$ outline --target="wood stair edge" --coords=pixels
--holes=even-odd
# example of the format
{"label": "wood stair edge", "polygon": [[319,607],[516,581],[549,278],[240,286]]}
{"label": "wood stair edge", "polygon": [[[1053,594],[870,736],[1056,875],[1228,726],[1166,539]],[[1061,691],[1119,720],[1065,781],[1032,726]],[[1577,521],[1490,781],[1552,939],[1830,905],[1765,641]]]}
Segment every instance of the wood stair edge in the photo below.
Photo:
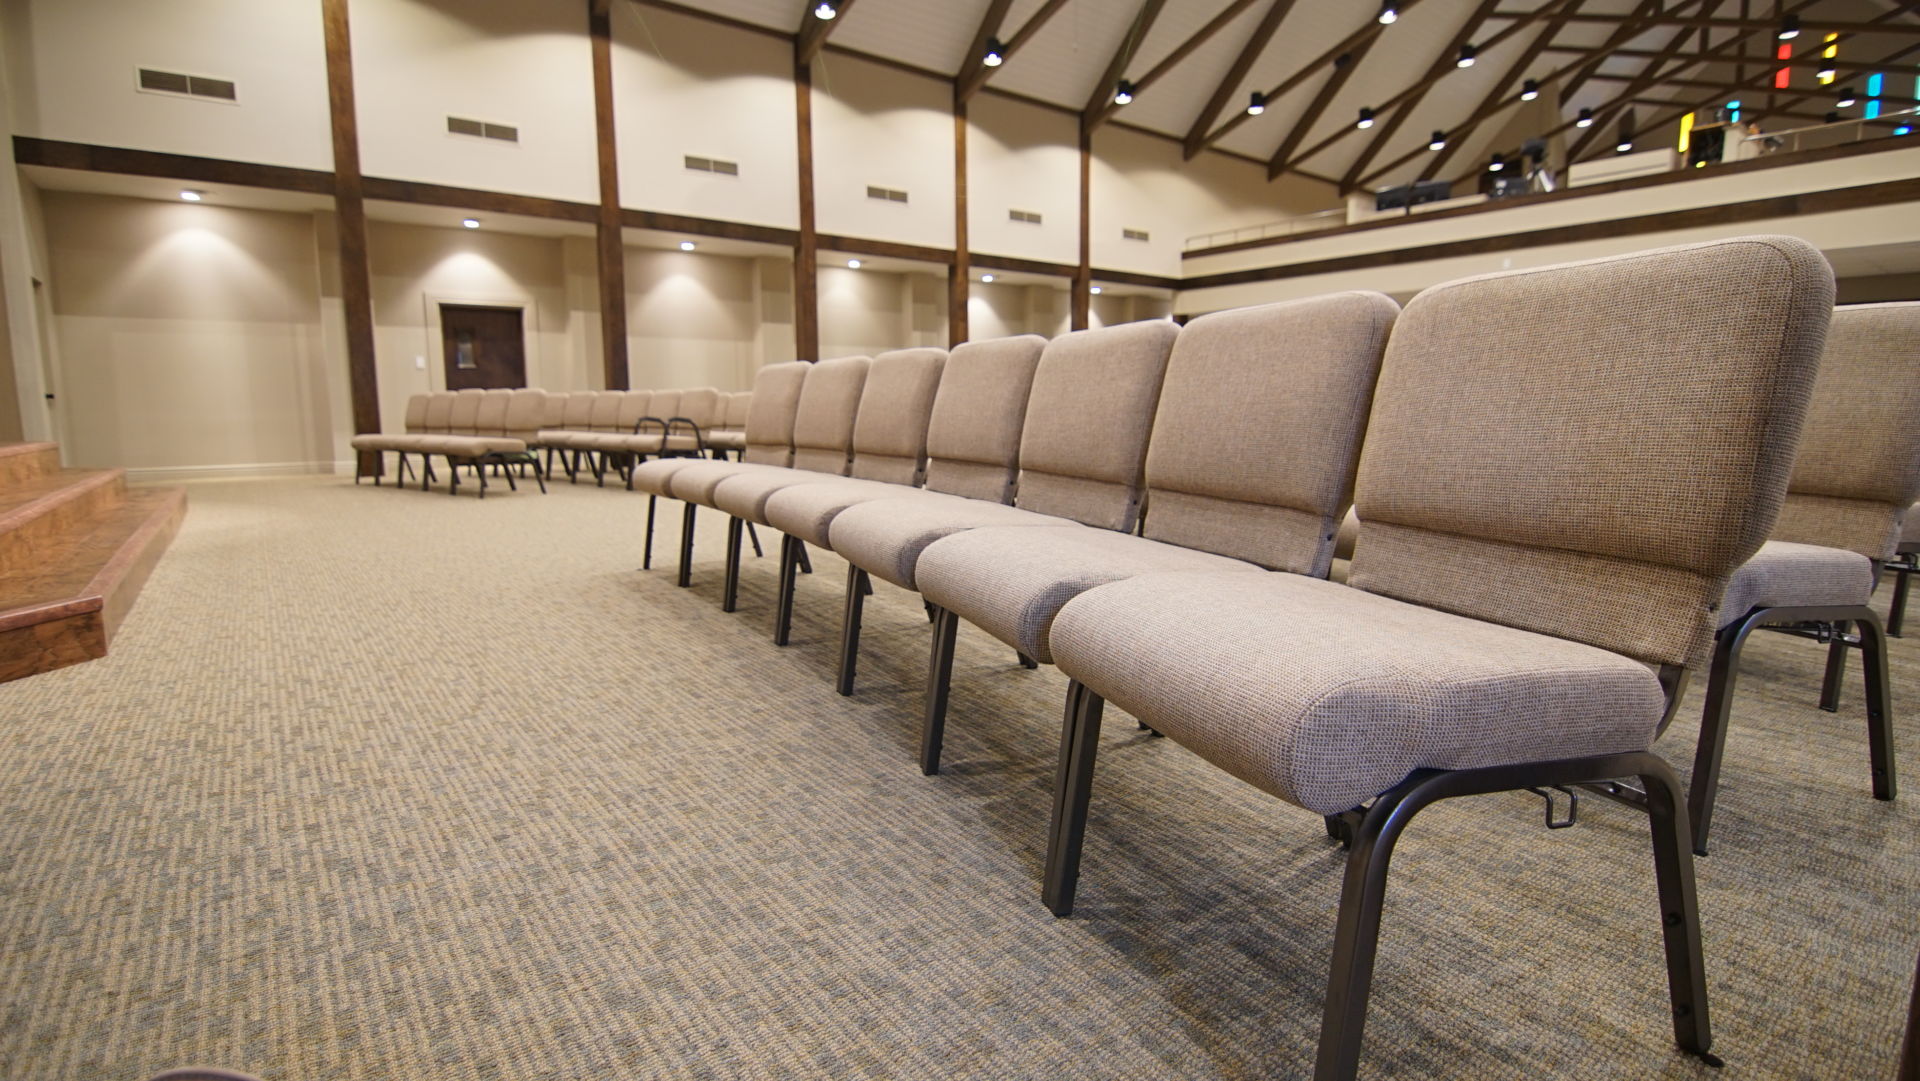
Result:
{"label": "wood stair edge", "polygon": [[83,595],[103,598],[104,628],[109,641],[133,607],[140,590],[177,533],[184,517],[187,500],[186,491],[182,486],[156,489],[143,489],[131,495],[129,499],[153,492],[154,509],[88,583]]}
{"label": "wood stair edge", "polygon": [[98,488],[120,486],[124,492],[124,470],[114,469],[88,472],[75,478],[71,482],[0,515],[0,535],[27,525],[51,510],[72,501],[84,498]]}

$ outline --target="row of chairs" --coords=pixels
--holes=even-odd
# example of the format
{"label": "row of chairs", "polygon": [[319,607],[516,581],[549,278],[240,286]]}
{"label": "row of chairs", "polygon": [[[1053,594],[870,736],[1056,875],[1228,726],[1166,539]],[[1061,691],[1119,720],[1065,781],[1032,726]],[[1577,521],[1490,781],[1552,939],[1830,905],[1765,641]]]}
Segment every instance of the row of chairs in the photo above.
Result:
{"label": "row of chairs", "polygon": [[[479,480],[479,495],[484,499],[488,466],[513,484],[513,469],[532,470],[543,492],[557,453],[572,482],[584,461],[601,484],[609,468],[626,475],[635,463],[651,456],[720,455],[743,446],[745,413],[752,392],[726,394],[709,387],[682,391],[616,391],[553,393],[538,389],[476,388],[412,395],[406,404],[405,432],[361,434],[352,440],[354,450],[396,454],[396,488],[413,472],[407,456],[418,453],[423,463],[419,475],[423,491],[435,478],[431,456],[440,455],[449,463],[450,493],[457,493],[461,468],[471,468]],[[384,469],[377,467],[371,473],[377,486]],[[356,484],[367,473],[356,463]],[[539,450],[547,451],[544,466],[538,459]]]}
{"label": "row of chairs", "polygon": [[[1739,642],[1752,627],[1780,624],[1864,651],[1876,797],[1895,794],[1883,639],[1866,599],[1920,485],[1920,305],[1833,309],[1832,273],[1817,252],[1793,237],[1755,237],[1453,282],[1424,291],[1402,311],[1382,294],[1349,293],[1208,315],[1189,324],[1135,323],[1043,340],[1031,336],[763,369],[755,385],[740,462],[661,460],[634,469],[632,487],[685,501],[679,584],[688,585],[697,506],[729,514],[722,609],[737,607],[741,527],[757,522],[783,532],[773,639],[787,642],[796,580],[809,542],[849,560],[837,690],[852,693],[862,602],[873,574],[923,595],[935,625],[922,723],[921,769],[938,771],[958,620],[969,621],[1017,650],[1023,664],[1057,663],[1069,676],[1042,895],[1058,916],[1071,911],[1104,702],[1110,701],[1239,778],[1319,814],[1349,853],[1316,1076],[1354,1076],[1390,853],[1408,820],[1435,800],[1494,791],[1583,788],[1644,811],[1651,821],[1676,1037],[1683,1050],[1712,1059],[1691,857],[1703,844]],[[1676,775],[1650,748],[1674,716],[1690,671],[1713,669],[1690,809]],[[1352,506],[1362,520],[1344,582],[1331,581],[1338,526]],[[1710,336],[1674,333],[1700,304],[1727,315]],[[1847,520],[1844,542],[1821,530],[1825,515]]]}

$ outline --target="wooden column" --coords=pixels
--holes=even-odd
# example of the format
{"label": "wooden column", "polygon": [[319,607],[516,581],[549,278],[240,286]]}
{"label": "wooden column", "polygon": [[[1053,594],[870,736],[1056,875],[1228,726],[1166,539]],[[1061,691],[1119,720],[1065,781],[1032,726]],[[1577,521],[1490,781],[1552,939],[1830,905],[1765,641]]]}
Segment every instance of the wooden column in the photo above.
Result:
{"label": "wooden column", "polygon": [[1083,330],[1090,326],[1091,267],[1090,190],[1092,129],[1083,122],[1081,127],[1079,141],[1080,168],[1079,173],[1079,262],[1072,279],[1071,292],[1071,330]]}
{"label": "wooden column", "polygon": [[588,0],[598,163],[599,206],[596,226],[597,270],[605,389],[624,390],[629,388],[626,287],[624,277],[624,252],[611,67],[610,0]]}
{"label": "wooden column", "polygon": [[795,75],[798,161],[799,237],[794,250],[795,349],[799,359],[814,361],[819,359],[818,291],[818,239],[816,231],[811,98],[811,65],[799,60],[796,53]]}
{"label": "wooden column", "polygon": [[[334,162],[333,180],[352,419],[356,435],[381,431],[370,280],[367,231],[359,156],[347,0],[322,0],[323,22]],[[359,453],[361,471],[377,474],[384,456],[372,452]]]}
{"label": "wooden column", "polygon": [[954,156],[955,166],[955,258],[949,273],[949,349],[969,340],[968,306],[970,295],[970,245],[968,225],[967,144],[968,110],[956,84],[953,110],[955,130]]}

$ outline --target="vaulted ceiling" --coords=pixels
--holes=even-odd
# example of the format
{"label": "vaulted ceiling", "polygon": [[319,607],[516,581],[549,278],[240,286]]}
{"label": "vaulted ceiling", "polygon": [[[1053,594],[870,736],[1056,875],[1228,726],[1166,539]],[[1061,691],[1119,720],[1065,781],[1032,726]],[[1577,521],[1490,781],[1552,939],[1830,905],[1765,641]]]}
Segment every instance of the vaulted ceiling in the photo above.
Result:
{"label": "vaulted ceiling", "polygon": [[[837,18],[822,22],[811,13],[820,0],[701,0],[706,12],[900,63],[955,79],[965,94],[984,86],[1078,112],[1084,124],[1122,123],[1181,139],[1189,155],[1211,148],[1263,162],[1272,176],[1295,173],[1335,183],[1345,190],[1468,176],[1527,136],[1563,134],[1574,161],[1612,153],[1624,123],[1641,138],[1665,138],[1682,113],[1734,99],[1770,130],[1820,123],[1832,111],[1858,118],[1865,102],[1839,110],[1838,91],[1884,71],[1883,111],[1911,108],[1920,61],[1920,4],[1878,0],[1400,0],[1392,25],[1381,24],[1378,0],[837,0]],[[1527,79],[1540,83],[1540,98],[1517,131],[1514,123]],[[1777,47],[1793,51],[1787,89],[1774,90]],[[1823,50],[1837,44],[1836,77],[1824,85],[1818,77]],[[1800,35],[1783,43],[1775,33],[1786,16],[1799,19]],[[1123,78],[1133,87],[1131,104],[1113,105],[1113,88]],[[1005,62],[989,68],[980,62],[990,42],[998,43]],[[1377,114],[1371,129],[1356,126],[1363,107]],[[1588,129],[1574,127],[1583,108],[1597,119]],[[1446,132],[1445,149],[1428,149],[1434,131]],[[1471,67],[1457,66],[1463,45],[1475,53]],[[1260,115],[1247,113],[1256,92],[1266,98]]]}

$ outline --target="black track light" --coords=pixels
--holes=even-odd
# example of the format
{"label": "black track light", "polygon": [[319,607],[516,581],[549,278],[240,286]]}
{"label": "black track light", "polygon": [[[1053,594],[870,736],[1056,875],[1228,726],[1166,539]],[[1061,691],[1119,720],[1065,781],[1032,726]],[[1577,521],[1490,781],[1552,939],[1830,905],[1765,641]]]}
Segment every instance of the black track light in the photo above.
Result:
{"label": "black track light", "polygon": [[1526,79],[1523,84],[1523,89],[1520,95],[1520,101],[1532,101],[1538,99],[1540,87],[1538,81],[1534,79]]}
{"label": "black track light", "polygon": [[1797,15],[1789,14],[1782,17],[1777,35],[1778,40],[1786,41],[1796,38],[1800,32],[1800,21]]}
{"label": "black track light", "polygon": [[1390,25],[1397,21],[1399,14],[1397,4],[1391,0],[1387,0],[1381,7],[1377,20],[1381,25]]}
{"label": "black track light", "polygon": [[1460,47],[1456,64],[1457,68],[1467,68],[1473,66],[1477,55],[1477,48],[1471,44],[1465,44]]}
{"label": "black track light", "polygon": [[1117,82],[1112,100],[1115,105],[1125,105],[1133,101],[1134,85],[1128,80],[1122,79]]}
{"label": "black track light", "polygon": [[1429,144],[1429,149],[1433,151],[1443,150],[1446,145],[1446,137],[1444,131],[1436,129],[1432,133]]}
{"label": "black track light", "polygon": [[1498,172],[1503,171],[1505,164],[1504,160],[1497,153],[1491,157],[1488,167],[1488,172]]}
{"label": "black track light", "polygon": [[1371,128],[1375,121],[1375,114],[1373,109],[1369,107],[1361,107],[1358,113],[1357,128],[1363,130]]}
{"label": "black track light", "polygon": [[1004,44],[996,37],[990,37],[987,46],[983,59],[983,64],[987,67],[998,67],[1004,62]]}
{"label": "black track light", "polygon": [[1581,108],[1574,126],[1578,128],[1590,128],[1594,121],[1593,113],[1590,108]]}
{"label": "black track light", "polygon": [[1854,106],[1857,102],[1857,98],[1852,87],[1843,87],[1840,92],[1837,104],[1839,108],[1848,108]]}
{"label": "black track light", "polygon": [[1258,116],[1264,112],[1266,104],[1266,94],[1255,90],[1251,95],[1250,101],[1246,111],[1249,116]]}

